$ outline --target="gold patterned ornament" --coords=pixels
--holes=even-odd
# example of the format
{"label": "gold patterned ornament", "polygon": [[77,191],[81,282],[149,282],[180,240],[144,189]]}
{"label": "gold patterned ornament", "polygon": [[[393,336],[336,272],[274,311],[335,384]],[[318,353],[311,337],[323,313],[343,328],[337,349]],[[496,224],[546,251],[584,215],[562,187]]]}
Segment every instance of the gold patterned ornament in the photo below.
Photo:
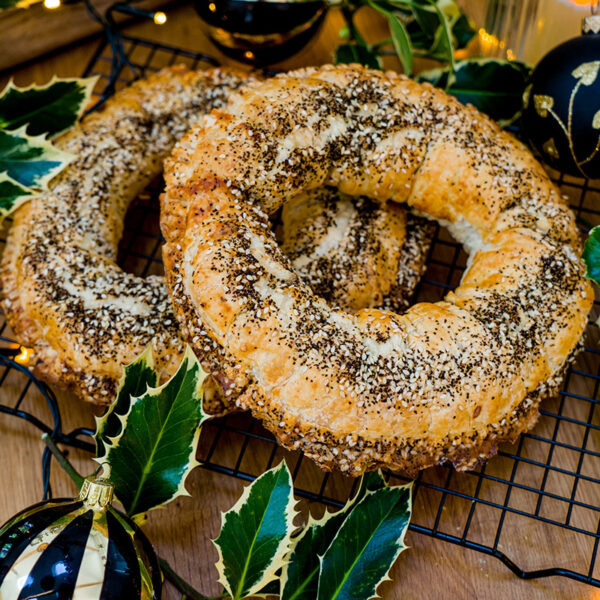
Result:
{"label": "gold patterned ornament", "polygon": [[5,600],[52,597],[57,600],[68,600],[75,597],[90,600],[160,600],[162,582],[158,560],[148,540],[133,521],[112,507],[114,489],[107,477],[106,468],[101,475],[87,478],[82,486],[79,498],[46,501],[28,508],[15,516],[0,529],[0,599]]}
{"label": "gold patterned ornament", "polygon": [[534,70],[524,100],[523,128],[532,146],[540,153],[543,160],[563,172],[577,177],[600,178],[600,15],[594,15],[584,20],[583,28],[584,34],[568,41],[555,48],[543,58]]}

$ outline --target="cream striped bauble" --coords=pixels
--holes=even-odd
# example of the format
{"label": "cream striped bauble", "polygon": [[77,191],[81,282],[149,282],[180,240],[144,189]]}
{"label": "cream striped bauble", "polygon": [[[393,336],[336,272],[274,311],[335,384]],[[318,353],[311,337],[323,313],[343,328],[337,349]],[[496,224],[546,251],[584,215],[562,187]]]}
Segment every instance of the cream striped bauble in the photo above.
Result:
{"label": "cream striped bauble", "polygon": [[104,479],[87,478],[83,486],[79,499],[63,499],[43,502],[28,508],[15,516],[0,529],[0,600],[24,600],[33,598],[47,600],[159,600],[161,596],[161,576],[157,558],[149,541],[133,521],[112,507],[112,485]]}

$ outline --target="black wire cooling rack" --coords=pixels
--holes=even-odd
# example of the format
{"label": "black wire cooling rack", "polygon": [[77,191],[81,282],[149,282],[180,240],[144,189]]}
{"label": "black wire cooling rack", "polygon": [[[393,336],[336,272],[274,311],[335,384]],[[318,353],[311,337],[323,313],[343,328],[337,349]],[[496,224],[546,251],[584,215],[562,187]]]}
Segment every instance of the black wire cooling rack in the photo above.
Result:
{"label": "black wire cooling rack", "polygon": [[[431,468],[419,474],[415,482],[413,517],[409,530],[497,557],[518,576],[525,579],[562,575],[600,588],[600,563],[597,559],[600,534],[600,332],[593,322],[599,314],[597,301],[587,330],[584,349],[569,370],[558,398],[543,402],[539,424],[512,446],[503,446],[497,456],[472,472],[460,473],[448,467]],[[208,422],[201,437],[200,458],[205,469],[249,481],[271,466],[282,451],[258,422],[243,413]],[[217,64],[213,58],[190,51],[120,34],[116,41],[114,30],[93,56],[84,74],[100,76],[96,91],[101,102],[109,93],[134,79],[168,65],[183,63],[195,69]],[[8,338],[0,338],[0,389],[8,377],[19,376],[23,388],[14,406],[0,405],[0,410],[25,419],[61,443],[92,451],[88,429],[63,432],[58,404],[52,390],[34,377],[18,358],[19,345]],[[149,189],[129,211],[120,248],[120,265],[142,276],[162,272],[158,218],[157,189]],[[416,293],[415,301],[437,301],[459,283],[467,256],[445,231],[438,227],[430,252],[428,267]],[[299,453],[284,452],[293,475],[298,497],[336,507],[342,505],[357,483],[340,475],[323,474]],[[555,178],[579,217],[583,229],[600,223],[600,185],[555,174]],[[40,391],[51,410],[52,425],[21,409],[21,404],[33,387]],[[50,456],[43,453],[44,495],[50,494],[49,481]],[[268,457],[264,464],[258,466],[256,456]],[[115,47],[122,55],[115,61]],[[553,547],[551,558],[544,550]],[[5,332],[5,324],[0,324],[0,334]],[[403,480],[392,473],[391,479]]]}

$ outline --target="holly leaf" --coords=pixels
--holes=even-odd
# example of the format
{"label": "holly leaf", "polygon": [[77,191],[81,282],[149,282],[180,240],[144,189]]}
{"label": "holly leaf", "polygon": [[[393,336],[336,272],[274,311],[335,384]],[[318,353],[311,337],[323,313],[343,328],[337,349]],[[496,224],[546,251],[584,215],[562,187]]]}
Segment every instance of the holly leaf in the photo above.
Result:
{"label": "holly leaf", "polygon": [[[198,463],[195,458],[201,424],[206,417],[202,409],[202,385],[207,375],[202,369],[192,350],[188,346],[178,370],[172,378],[160,387],[148,387],[142,395],[130,398],[130,406],[128,412],[122,416],[115,408],[114,414],[122,423],[121,431],[117,436],[104,438],[106,452],[103,458],[95,460],[109,463],[111,468],[111,480],[115,487],[115,494],[123,505],[128,515],[136,515],[165,504],[185,493],[185,478]],[[142,366],[142,361],[135,369]]]}
{"label": "holly leaf", "polygon": [[36,136],[28,136],[24,126],[12,132],[0,130],[0,173],[5,173],[14,181],[27,188],[33,187],[42,188],[73,158],[70,154],[63,152],[52,146],[50,142],[46,140],[44,135]]}
{"label": "holly leaf", "polygon": [[320,560],[317,600],[365,600],[375,597],[377,588],[381,582],[387,579],[389,570],[399,554],[405,549],[404,537],[409,524],[411,512],[411,484],[403,486],[389,487],[366,492],[365,497],[356,504],[342,524],[330,545]]}
{"label": "holly leaf", "polygon": [[523,63],[516,61],[508,61],[488,58],[490,59],[468,59],[456,62],[453,82],[448,86],[449,68],[434,69],[422,72],[417,77],[417,81],[427,81],[439,87],[445,88],[448,93],[456,96],[458,100],[465,104],[469,103],[499,122],[501,126],[506,126],[515,120],[521,112],[523,95],[525,91],[530,71],[529,67]]}
{"label": "holly leaf", "polygon": [[35,195],[34,191],[23,186],[9,177],[7,173],[0,173],[0,222],[10,213],[14,211],[19,206],[30,199]]}
{"label": "holly leaf", "polygon": [[587,268],[586,271],[586,276],[600,286],[600,226],[596,226],[590,231],[587,239],[586,239],[582,256]]}
{"label": "holly leaf", "polygon": [[229,595],[235,600],[239,600],[260,591],[277,577],[276,573],[284,565],[284,558],[288,552],[295,514],[292,481],[287,465],[282,461],[278,466],[266,472],[245,488],[238,502],[228,511],[222,515],[222,528],[215,542],[219,555],[217,566],[220,581]]}
{"label": "holly leaf", "polygon": [[96,417],[96,431],[94,437],[96,445],[96,455],[100,462],[105,456],[108,447],[112,446],[111,439],[118,439],[123,432],[123,423],[122,418],[126,417],[131,407],[131,399],[142,396],[150,387],[155,387],[158,383],[159,377],[158,373],[154,368],[154,358],[150,344],[143,353],[135,360],[123,368],[123,373],[120,380],[115,399],[102,417]]}
{"label": "holly leaf", "polygon": [[49,136],[53,136],[66,130],[76,123],[90,99],[97,77],[90,78],[52,79],[48,84],[41,86],[33,85],[22,89],[10,82],[0,94],[0,129],[14,130],[26,125],[28,135],[36,135],[45,134]]}
{"label": "holly leaf", "polygon": [[357,494],[341,509],[335,513],[327,513],[320,519],[316,520],[311,517],[302,532],[292,540],[292,550],[281,576],[281,600],[313,600],[317,597],[320,566],[320,557],[324,555],[331,542],[354,505],[365,497],[366,492],[384,488],[386,485],[380,471],[363,474]]}
{"label": "holly leaf", "polygon": [[357,43],[340,44],[334,51],[334,64],[345,64],[358,63],[370,68],[377,69],[381,69],[381,63],[379,58],[368,46]]}

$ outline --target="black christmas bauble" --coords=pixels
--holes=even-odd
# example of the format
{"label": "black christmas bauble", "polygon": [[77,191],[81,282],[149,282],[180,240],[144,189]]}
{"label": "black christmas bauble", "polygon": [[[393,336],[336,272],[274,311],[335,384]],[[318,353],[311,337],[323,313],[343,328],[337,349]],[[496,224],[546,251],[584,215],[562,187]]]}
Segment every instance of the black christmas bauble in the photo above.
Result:
{"label": "black christmas bauble", "polygon": [[599,17],[588,17],[584,23],[585,34],[567,41],[550,51],[534,69],[525,96],[525,108],[523,116],[523,126],[526,136],[547,163],[561,171],[577,177],[600,178],[600,28]]}
{"label": "black christmas bauble", "polygon": [[0,529],[0,599],[5,600],[23,600],[33,598],[48,600],[160,600],[162,583],[158,560],[150,543],[134,522],[111,506],[112,487],[107,481],[89,478],[84,485],[79,499],[61,499],[43,502],[28,508],[15,516]]}
{"label": "black christmas bauble", "polygon": [[326,13],[326,4],[324,0],[195,0],[196,11],[205,23],[209,37],[222,52],[238,60],[256,65],[268,65],[284,60],[302,48],[318,30]]}

